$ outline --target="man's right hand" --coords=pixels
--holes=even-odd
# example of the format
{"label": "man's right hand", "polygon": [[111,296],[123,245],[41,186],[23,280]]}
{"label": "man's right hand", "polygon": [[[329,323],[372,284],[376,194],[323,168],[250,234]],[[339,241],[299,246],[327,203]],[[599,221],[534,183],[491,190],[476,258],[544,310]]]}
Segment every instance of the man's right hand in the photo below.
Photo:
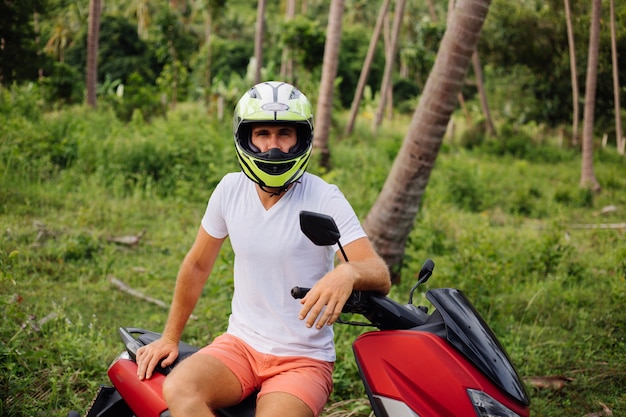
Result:
{"label": "man's right hand", "polygon": [[161,367],[166,367],[174,363],[179,354],[178,343],[165,338],[161,338],[139,349],[138,349],[136,357],[138,368],[137,372],[139,380],[150,379],[156,366],[160,363]]}

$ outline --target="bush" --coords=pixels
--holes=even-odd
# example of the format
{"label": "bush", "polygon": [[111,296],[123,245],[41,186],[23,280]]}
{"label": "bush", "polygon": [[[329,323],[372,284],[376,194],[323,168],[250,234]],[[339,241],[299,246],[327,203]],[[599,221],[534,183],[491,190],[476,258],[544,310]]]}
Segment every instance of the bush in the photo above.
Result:
{"label": "bush", "polygon": [[13,84],[9,89],[0,84],[0,121],[4,121],[0,125],[0,130],[6,122],[2,119],[8,119],[12,117],[21,118],[34,121],[39,119],[43,113],[43,100],[39,86],[35,82],[22,85]]}
{"label": "bush", "polygon": [[447,201],[462,209],[472,212],[480,212],[484,207],[487,200],[486,191],[484,181],[480,178],[477,167],[470,165],[459,165],[455,166],[450,166],[446,167],[447,178],[445,180]]}
{"label": "bush", "polygon": [[475,123],[467,129],[463,131],[460,137],[460,145],[464,148],[468,149],[472,149],[481,145],[485,142],[486,136],[486,123],[484,119],[483,119]]}
{"label": "bush", "polygon": [[78,72],[75,68],[69,65],[55,62],[53,69],[52,74],[44,78],[41,83],[43,96],[46,102],[51,104],[54,103],[60,105],[78,104],[82,102],[84,98],[84,76]]}
{"label": "bush", "polygon": [[137,110],[141,112],[143,119],[147,121],[157,117],[164,116],[167,110],[167,105],[166,100],[161,100],[161,93],[157,87],[145,83],[139,74],[133,73],[129,78],[129,82],[120,89],[120,95],[106,96],[105,100],[109,102],[118,118],[123,121],[130,121]]}
{"label": "bush", "polygon": [[593,191],[588,188],[579,188],[581,187],[571,188],[561,187],[556,190],[553,197],[556,202],[572,208],[593,208]]}

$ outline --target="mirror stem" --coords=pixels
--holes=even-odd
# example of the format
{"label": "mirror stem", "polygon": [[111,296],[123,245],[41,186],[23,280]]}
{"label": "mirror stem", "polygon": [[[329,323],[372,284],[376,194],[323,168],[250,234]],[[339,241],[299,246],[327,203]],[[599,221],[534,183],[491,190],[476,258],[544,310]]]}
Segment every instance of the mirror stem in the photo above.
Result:
{"label": "mirror stem", "polygon": [[349,262],[346,254],[342,246],[338,241],[337,243],[338,245],[342,255],[345,261],[345,262]]}

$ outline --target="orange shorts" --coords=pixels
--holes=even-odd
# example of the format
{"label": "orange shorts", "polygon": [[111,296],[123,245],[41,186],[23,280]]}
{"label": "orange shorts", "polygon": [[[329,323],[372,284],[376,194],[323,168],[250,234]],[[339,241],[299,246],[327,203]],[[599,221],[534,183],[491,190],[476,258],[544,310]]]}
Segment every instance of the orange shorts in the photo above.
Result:
{"label": "orange shorts", "polygon": [[258,352],[240,339],[230,334],[223,334],[215,338],[211,344],[201,349],[198,353],[212,355],[225,364],[234,374],[238,379],[242,387],[242,400],[258,390],[258,397],[274,392],[282,392],[291,394],[305,402],[313,412],[314,416],[318,416],[325,406],[333,387],[332,373],[335,363],[299,356],[277,356]]}

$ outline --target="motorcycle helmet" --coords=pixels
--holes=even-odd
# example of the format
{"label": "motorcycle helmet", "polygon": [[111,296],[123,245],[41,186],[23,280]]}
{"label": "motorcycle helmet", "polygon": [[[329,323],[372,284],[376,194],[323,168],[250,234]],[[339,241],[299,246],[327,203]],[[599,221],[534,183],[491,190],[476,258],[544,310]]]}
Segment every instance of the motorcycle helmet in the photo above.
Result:
{"label": "motorcycle helmet", "polygon": [[[309,162],[312,150],[313,132],[313,120],[312,105],[304,94],[292,85],[284,82],[271,81],[258,84],[247,91],[241,98],[235,108],[233,120],[233,132],[238,161],[244,174],[253,181],[259,184],[263,190],[267,188],[278,188],[280,193],[303,175]],[[288,125],[296,128],[297,136],[297,143],[287,153],[277,149],[271,149],[266,152],[262,152],[251,143],[251,124],[269,124]]]}

